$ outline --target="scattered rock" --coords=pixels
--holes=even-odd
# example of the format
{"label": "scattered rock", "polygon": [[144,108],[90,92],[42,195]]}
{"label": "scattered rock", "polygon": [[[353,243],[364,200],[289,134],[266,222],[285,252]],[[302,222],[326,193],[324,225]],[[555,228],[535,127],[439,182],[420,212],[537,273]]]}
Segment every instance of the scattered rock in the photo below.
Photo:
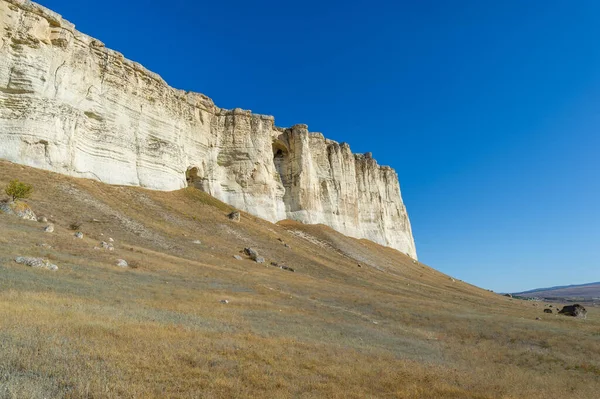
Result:
{"label": "scattered rock", "polygon": [[561,314],[574,317],[586,318],[587,314],[587,310],[581,305],[579,304],[576,304],[572,305],[565,306],[557,313]]}
{"label": "scattered rock", "polygon": [[196,244],[201,244],[201,241],[199,240],[195,240],[191,243]]}
{"label": "scattered rock", "polygon": [[75,238],[82,239],[83,239],[84,236],[82,232],[78,232],[74,234]]}
{"label": "scattered rock", "polygon": [[273,266],[278,267],[279,266],[277,262],[271,262],[270,264]]}
{"label": "scattered rock", "polygon": [[34,221],[37,221],[37,217],[31,208],[25,202],[19,201],[0,201],[0,212],[7,213],[5,214],[16,216],[22,219]]}
{"label": "scattered rock", "polygon": [[111,251],[115,250],[113,244],[102,241],[100,244],[101,248],[104,249]]}
{"label": "scattered rock", "polygon": [[45,232],[50,233],[54,232],[54,225],[52,224],[48,224],[50,225],[47,225],[44,229]]}
{"label": "scattered rock", "polygon": [[219,302],[223,304],[227,304],[230,302],[226,299],[224,299]]}
{"label": "scattered rock", "polygon": [[540,317],[536,317],[536,320],[541,320],[541,318]]}
{"label": "scattered rock", "polygon": [[544,309],[544,313],[548,313],[552,314],[554,312],[550,309]]}
{"label": "scattered rock", "polygon": [[360,268],[362,268],[362,265],[360,264],[356,265]]}
{"label": "scattered rock", "polygon": [[38,217],[37,221],[41,223],[45,223],[49,221],[48,220],[45,216],[42,216]]}
{"label": "scattered rock", "polygon": [[240,222],[241,218],[241,216],[239,212],[238,211],[234,211],[230,213],[229,212],[228,217],[229,219],[236,222]]}
{"label": "scattered rock", "polygon": [[503,295],[506,297],[512,298],[512,295],[509,293]]}
{"label": "scattered rock", "polygon": [[292,248],[286,243],[284,243],[284,247],[288,248]]}
{"label": "scattered rock", "polygon": [[44,268],[55,272],[59,268],[55,265],[50,263],[47,259],[31,257],[16,257],[15,262],[31,267],[36,268]]}
{"label": "scattered rock", "polygon": [[52,246],[46,243],[42,243],[38,244],[38,246],[48,249],[51,249],[52,247]]}
{"label": "scattered rock", "polygon": [[123,259],[118,259],[117,262],[117,266],[124,268],[126,268],[128,267],[128,263]]}
{"label": "scattered rock", "polygon": [[114,239],[110,237],[109,236],[108,241],[112,243],[113,241],[114,243]]}
{"label": "scattered rock", "polygon": [[260,257],[257,251],[251,248],[244,248],[244,253],[250,257],[250,258],[258,263],[264,263],[264,261],[265,261],[263,257]]}
{"label": "scattered rock", "polygon": [[286,270],[292,272],[296,271],[293,268],[283,265],[281,267],[282,270]]}
{"label": "scattered rock", "polygon": [[449,279],[453,282],[457,281],[453,278],[451,278]]}
{"label": "scattered rock", "polygon": [[242,257],[238,255],[234,255],[233,257],[237,260],[242,260],[243,258]]}

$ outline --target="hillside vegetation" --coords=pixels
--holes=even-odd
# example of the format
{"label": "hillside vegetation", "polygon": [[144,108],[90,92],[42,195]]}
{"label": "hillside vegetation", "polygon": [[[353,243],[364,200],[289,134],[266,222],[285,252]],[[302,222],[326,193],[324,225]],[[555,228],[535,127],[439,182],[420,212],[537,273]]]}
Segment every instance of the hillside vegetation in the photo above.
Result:
{"label": "hillside vegetation", "polygon": [[[506,298],[449,277],[394,250],[365,241],[348,238],[324,226],[303,225],[289,221],[272,224],[243,213],[239,224],[226,217],[234,209],[193,188],[168,193],[107,185],[95,181],[72,178],[0,161],[0,187],[16,178],[35,187],[28,206],[49,222],[39,223],[0,213],[0,398],[466,398],[597,398],[600,391],[600,311],[590,306],[586,320],[543,313],[544,303]],[[14,262],[17,256],[44,257],[59,267],[57,271],[32,268]],[[250,246],[267,260],[263,265],[252,261],[242,251]],[[129,268],[117,267],[117,259],[127,260]],[[294,272],[275,267],[271,262],[294,268]],[[100,246],[114,238],[112,251]],[[54,223],[54,233],[43,232],[48,223]],[[82,240],[73,235],[82,231]]]}

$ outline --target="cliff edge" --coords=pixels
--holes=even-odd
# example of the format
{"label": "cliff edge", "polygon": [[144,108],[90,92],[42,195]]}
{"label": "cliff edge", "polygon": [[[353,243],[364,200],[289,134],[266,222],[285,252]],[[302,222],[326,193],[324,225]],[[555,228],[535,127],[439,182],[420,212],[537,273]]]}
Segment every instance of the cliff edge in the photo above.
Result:
{"label": "cliff edge", "polygon": [[158,190],[174,190],[192,185],[235,207],[273,222],[288,218],[310,224],[323,223],[350,237],[365,238],[417,257],[409,219],[401,197],[397,174],[389,167],[379,166],[370,154],[353,154],[347,144],[325,139],[322,134],[309,132],[306,124],[284,129],[274,126],[274,118],[239,109],[227,110],[219,108],[205,95],[172,89],[161,77],[104,46],[102,42],[76,31],[74,25],[48,9],[27,0],[0,0],[0,158],[72,176],[96,179],[111,184],[140,186]]}

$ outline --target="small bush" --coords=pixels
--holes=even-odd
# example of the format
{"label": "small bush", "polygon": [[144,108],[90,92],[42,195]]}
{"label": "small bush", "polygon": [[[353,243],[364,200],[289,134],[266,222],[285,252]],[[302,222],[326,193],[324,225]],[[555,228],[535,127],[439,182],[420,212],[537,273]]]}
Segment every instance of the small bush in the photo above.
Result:
{"label": "small bush", "polygon": [[69,225],[70,230],[71,230],[75,231],[80,229],[82,225],[82,222],[78,221],[75,221]]}
{"label": "small bush", "polygon": [[19,199],[23,199],[28,198],[31,194],[33,190],[32,186],[26,183],[21,182],[15,179],[11,181],[5,189],[5,193],[12,198],[13,202]]}

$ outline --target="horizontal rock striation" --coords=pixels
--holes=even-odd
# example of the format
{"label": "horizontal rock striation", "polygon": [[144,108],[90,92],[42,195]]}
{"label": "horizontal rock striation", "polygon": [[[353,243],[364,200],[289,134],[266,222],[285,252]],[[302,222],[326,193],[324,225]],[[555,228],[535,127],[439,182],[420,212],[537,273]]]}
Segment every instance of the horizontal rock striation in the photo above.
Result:
{"label": "horizontal rock striation", "polygon": [[274,126],[274,117],[254,114],[241,109],[227,110],[215,106],[211,99],[203,95],[170,88],[161,77],[104,46],[101,42],[77,31],[74,26],[59,15],[32,2],[23,0],[0,0],[0,157],[14,162],[74,176],[96,179],[106,183],[139,186],[160,190],[174,190],[192,185],[235,207],[273,222],[286,219],[325,224],[346,235],[366,239],[395,248],[417,258],[409,220],[401,197],[397,174],[389,167],[379,166],[370,154],[353,155],[348,145],[325,139],[320,133],[310,133],[306,125],[298,125],[285,129]]}

